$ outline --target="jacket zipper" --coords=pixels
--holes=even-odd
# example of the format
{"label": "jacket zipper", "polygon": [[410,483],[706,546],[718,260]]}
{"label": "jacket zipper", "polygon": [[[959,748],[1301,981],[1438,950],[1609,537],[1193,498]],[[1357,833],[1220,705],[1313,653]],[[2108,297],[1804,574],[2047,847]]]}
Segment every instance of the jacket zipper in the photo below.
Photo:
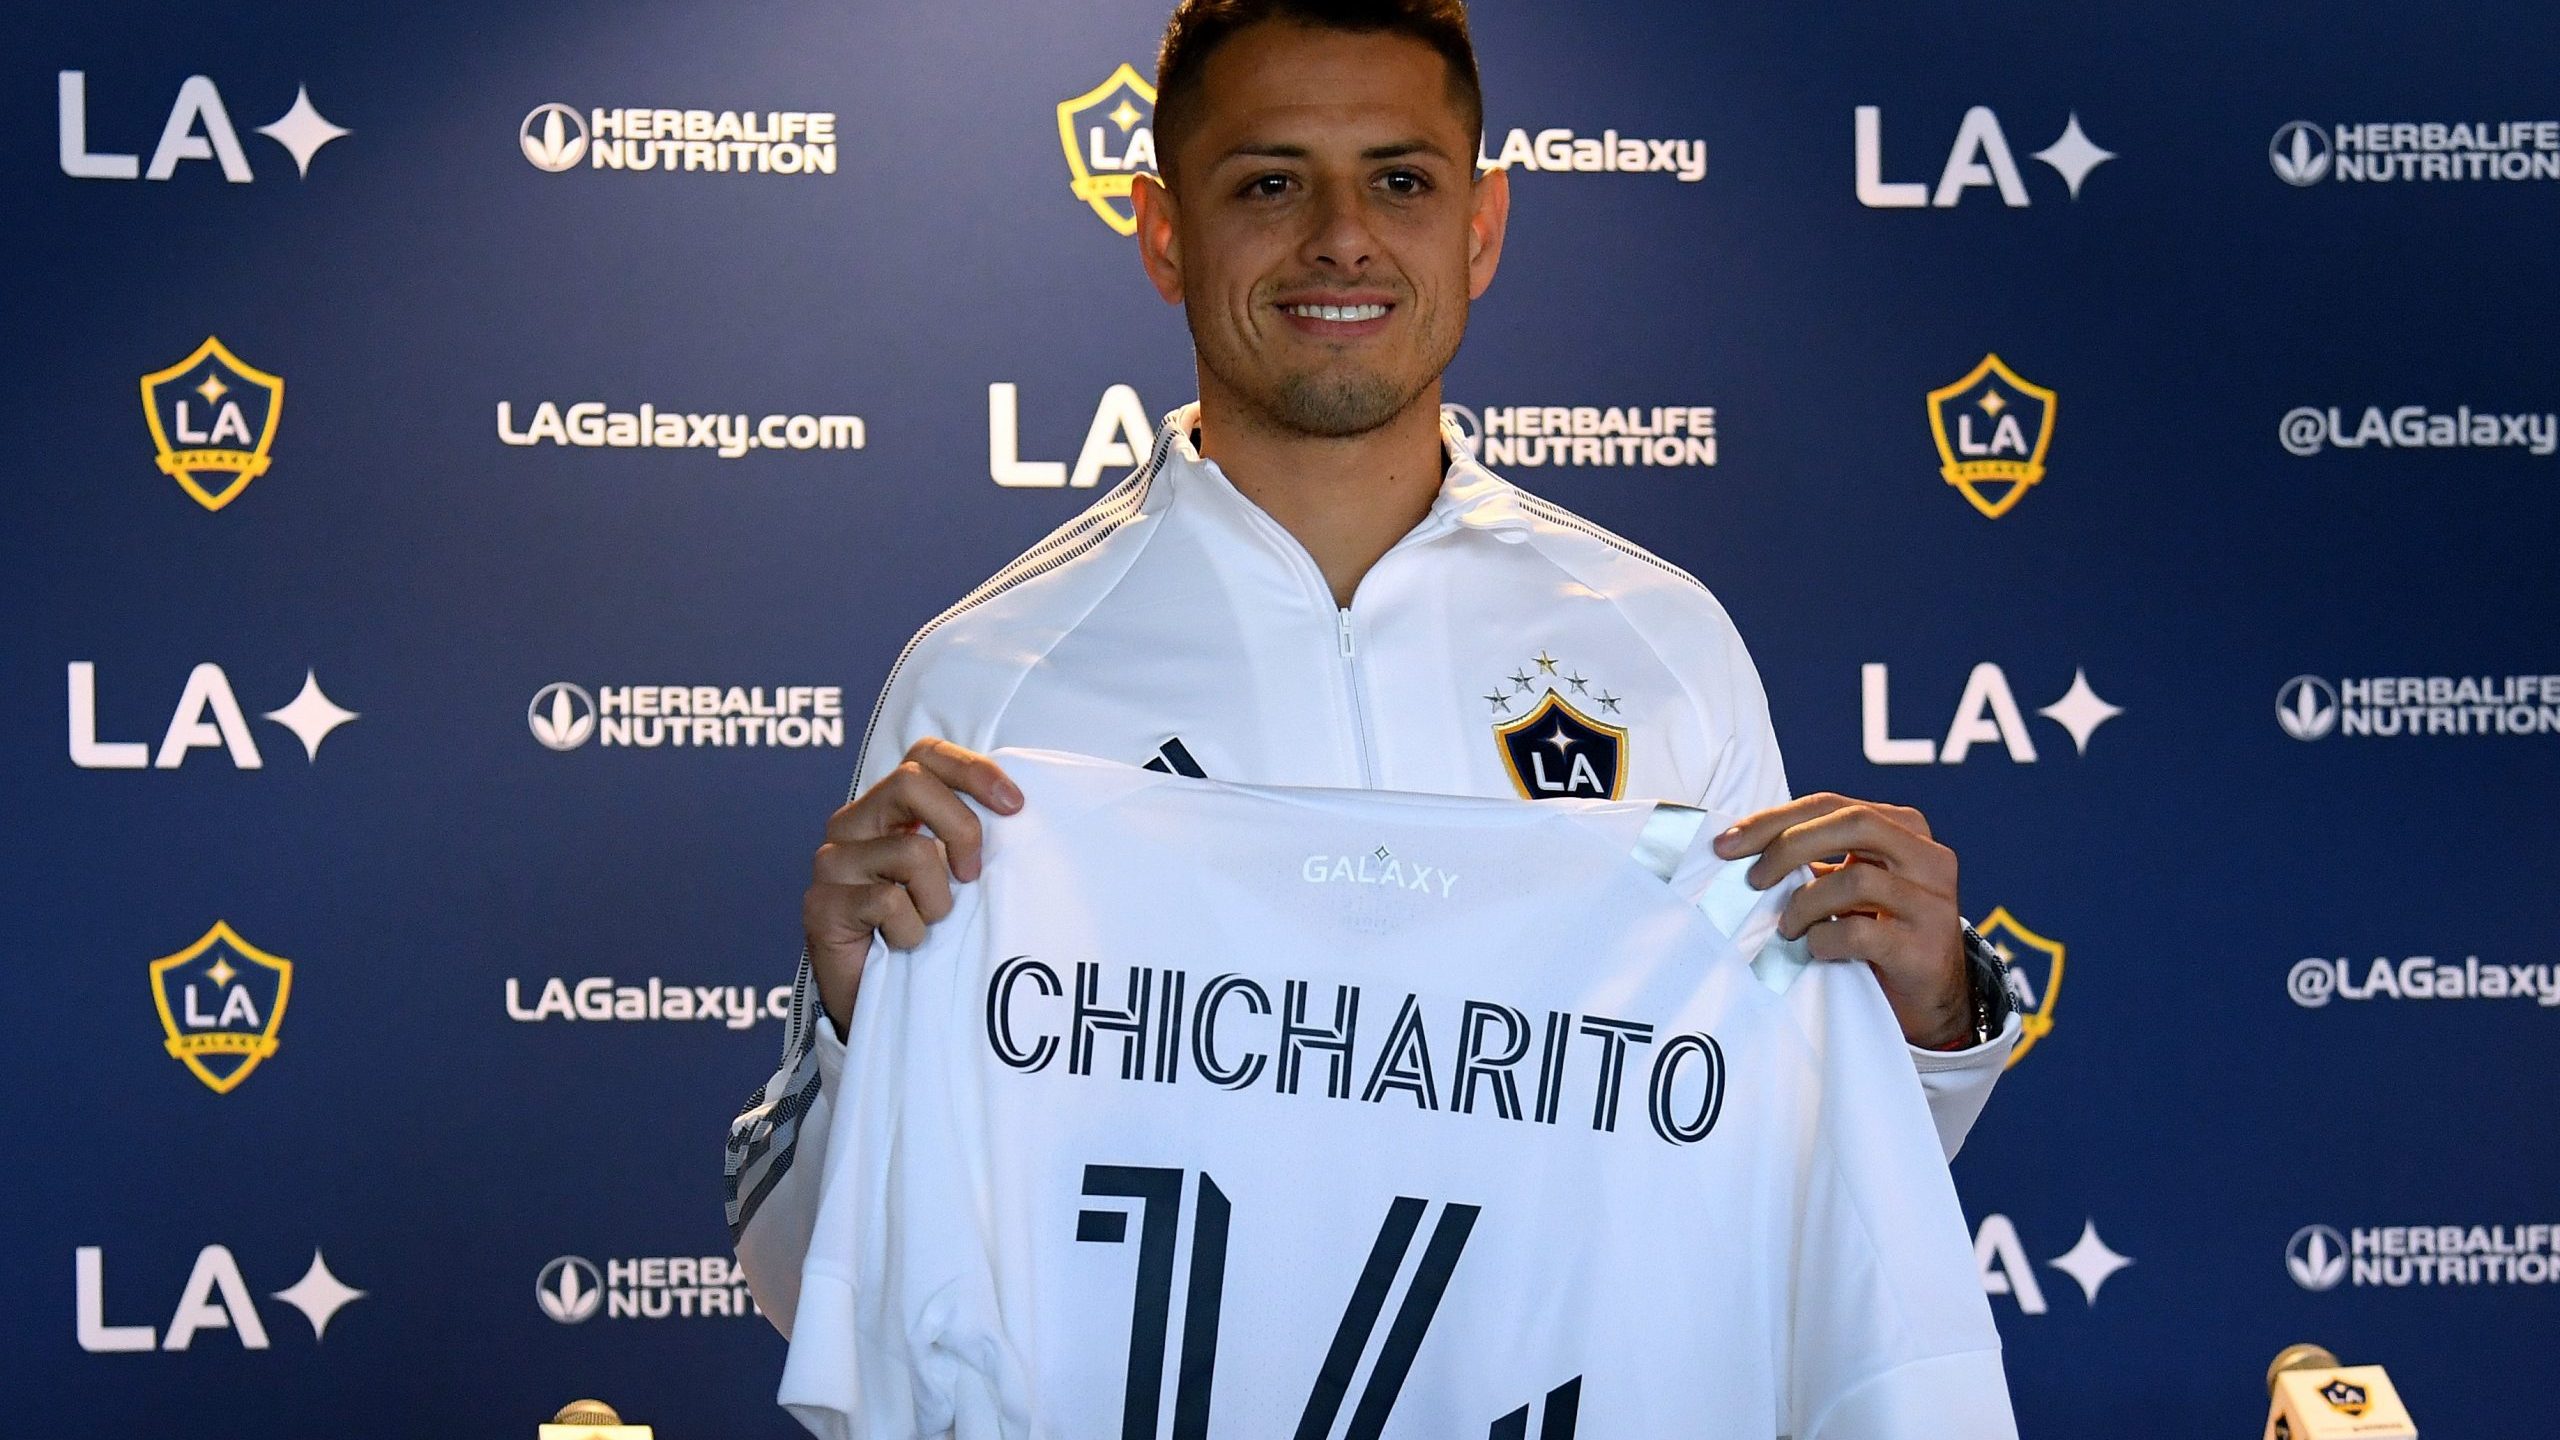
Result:
{"label": "jacket zipper", "polygon": [[1348,687],[1354,742],[1363,788],[1376,789],[1379,783],[1375,769],[1368,711],[1356,653],[1352,611],[1346,607],[1338,610],[1339,652]]}
{"label": "jacket zipper", "polygon": [[[1345,686],[1353,746],[1362,788],[1380,788],[1369,712],[1359,667],[1353,617],[1349,607],[1336,607],[1336,649]],[[1332,604],[1331,589],[1314,560],[1299,540],[1267,512],[1247,501],[1253,523],[1259,526],[1290,559],[1320,604]],[[1388,553],[1436,537],[1451,526],[1444,518],[1435,516],[1401,539]]]}

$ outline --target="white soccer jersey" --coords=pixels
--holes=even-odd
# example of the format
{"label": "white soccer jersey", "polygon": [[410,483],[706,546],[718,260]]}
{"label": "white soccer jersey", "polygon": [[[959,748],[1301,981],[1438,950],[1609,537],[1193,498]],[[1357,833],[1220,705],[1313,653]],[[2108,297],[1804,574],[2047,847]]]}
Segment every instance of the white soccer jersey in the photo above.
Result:
{"label": "white soccer jersey", "polygon": [[1787,887],[1756,893],[1703,840],[1726,820],[1682,807],[1600,801],[1553,806],[1368,792],[1244,788],[1046,753],[1000,751],[1028,803],[990,826],[986,872],[916,953],[875,952],[857,1013],[780,1399],[825,1437],[1301,1437],[1791,1437],[1795,1440],[1990,1440],[2014,1435],[1995,1333],[1939,1144],[1889,1008],[1866,966],[1814,963],[1770,937]]}
{"label": "white soccer jersey", "polygon": [[[1368,571],[1350,608],[1340,609],[1306,550],[1193,447],[1196,406],[1170,414],[1145,463],[1098,502],[923,628],[894,667],[876,709],[852,791],[868,789],[927,734],[982,751],[1029,745],[1245,783],[1469,795],[1667,800],[1740,815],[1785,801],[1788,791],[1757,674],[1726,612],[1694,577],[1486,471],[1447,430],[1448,473],[1428,515]],[[764,1313],[789,1335],[843,1049],[823,1017],[804,961],[779,1067],[732,1125],[727,1152],[728,1216],[740,1260]],[[1950,1157],[1990,1094],[2018,1028],[1954,1054],[1896,1048],[1919,1073]]]}

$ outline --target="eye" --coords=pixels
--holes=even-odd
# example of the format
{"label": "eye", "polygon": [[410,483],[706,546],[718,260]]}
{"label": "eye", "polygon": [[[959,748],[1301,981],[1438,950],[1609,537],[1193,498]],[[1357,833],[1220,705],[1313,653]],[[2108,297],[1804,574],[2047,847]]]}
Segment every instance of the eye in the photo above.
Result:
{"label": "eye", "polygon": [[1423,194],[1431,188],[1431,182],[1428,176],[1419,171],[1410,169],[1396,169],[1382,176],[1380,183],[1392,193],[1401,197],[1411,197]]}
{"label": "eye", "polygon": [[1275,198],[1286,195],[1294,182],[1289,175],[1274,172],[1255,176],[1247,180],[1239,193],[1245,198]]}

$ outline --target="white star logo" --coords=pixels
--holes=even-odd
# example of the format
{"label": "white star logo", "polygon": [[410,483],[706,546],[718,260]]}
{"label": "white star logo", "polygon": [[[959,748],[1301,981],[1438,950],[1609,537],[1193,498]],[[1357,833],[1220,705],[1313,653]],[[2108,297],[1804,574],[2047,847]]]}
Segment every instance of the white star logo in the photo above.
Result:
{"label": "white star logo", "polygon": [[290,729],[303,744],[308,759],[316,760],[317,749],[322,740],[337,727],[358,718],[357,712],[348,711],[332,702],[318,686],[315,673],[307,670],[305,684],[292,702],[263,716]]}
{"label": "white star logo", "polygon": [[215,964],[206,971],[208,977],[219,986],[228,986],[238,973],[236,969],[230,965],[227,956],[218,958]]}
{"label": "white star logo", "polygon": [[2111,1250],[2099,1237],[2091,1220],[2084,1222],[2084,1231],[2078,1242],[2064,1254],[2046,1262],[2049,1266],[2070,1276],[2081,1288],[2088,1303],[2094,1304],[2097,1293],[2108,1278],[2118,1271],[2136,1262]]}
{"label": "white star logo", "polygon": [[328,1324],[337,1311],[369,1293],[346,1285],[330,1272],[320,1251],[315,1248],[314,1257],[304,1276],[291,1287],[273,1293],[273,1298],[285,1301],[301,1312],[311,1325],[316,1341],[321,1340]]}
{"label": "white star logo", "polygon": [[2089,736],[2105,722],[2125,712],[2121,708],[2103,700],[2089,686],[2083,670],[2075,669],[2075,682],[2062,698],[2036,712],[2061,724],[2070,734],[2079,753],[2085,755]]}
{"label": "white star logo", "polygon": [[353,132],[328,121],[311,105],[306,88],[298,87],[296,102],[286,114],[271,124],[257,128],[257,133],[269,136],[287,149],[296,161],[299,174],[306,179],[310,158],[328,143]]}
{"label": "white star logo", "polygon": [[2061,137],[2045,150],[2033,152],[2033,157],[2055,169],[2066,181],[2072,199],[2076,201],[2082,182],[2091,170],[2117,156],[2093,144],[2081,129],[2073,112]]}

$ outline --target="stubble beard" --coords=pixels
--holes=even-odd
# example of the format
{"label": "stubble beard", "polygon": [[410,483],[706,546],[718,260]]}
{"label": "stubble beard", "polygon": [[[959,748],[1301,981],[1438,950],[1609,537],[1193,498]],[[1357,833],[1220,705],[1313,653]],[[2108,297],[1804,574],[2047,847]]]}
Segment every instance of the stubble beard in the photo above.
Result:
{"label": "stubble beard", "polygon": [[[1214,344],[1205,343],[1196,324],[1192,327],[1195,349],[1204,369],[1249,412],[1250,421],[1265,429],[1306,438],[1347,439],[1374,432],[1408,411],[1439,378],[1456,353],[1455,335],[1445,345],[1426,335],[1432,351],[1412,376],[1402,379],[1352,365],[1269,377],[1253,373],[1253,367]],[[1463,309],[1457,331],[1463,332]]]}

